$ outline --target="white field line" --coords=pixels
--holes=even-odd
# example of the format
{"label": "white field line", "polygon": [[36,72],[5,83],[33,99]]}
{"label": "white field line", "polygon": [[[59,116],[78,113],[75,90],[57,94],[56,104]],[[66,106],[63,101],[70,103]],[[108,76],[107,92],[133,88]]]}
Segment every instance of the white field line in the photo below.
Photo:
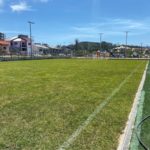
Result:
{"label": "white field line", "polygon": [[139,67],[140,65],[134,69],[120,84],[117,88],[115,88],[111,94],[101,103],[99,104],[93,112],[94,113],[91,113],[87,119],[75,130],[72,134],[58,149],[59,150],[64,150],[68,148],[69,148],[69,147],[76,139],[83,130],[88,126],[98,113],[100,113],[100,112],[110,101],[115,94],[119,92],[119,91],[127,81],[134,73]]}
{"label": "white field line", "polygon": [[124,130],[122,135],[120,136],[119,140],[119,144],[117,150],[128,150],[130,145],[130,142],[131,138],[134,125],[135,119],[136,117],[138,104],[141,96],[141,94],[144,84],[146,78],[146,74],[148,66],[148,62],[147,64],[143,74],[141,81],[136,94],[134,100],[132,108],[130,113],[128,117],[128,122],[127,120],[126,126]]}

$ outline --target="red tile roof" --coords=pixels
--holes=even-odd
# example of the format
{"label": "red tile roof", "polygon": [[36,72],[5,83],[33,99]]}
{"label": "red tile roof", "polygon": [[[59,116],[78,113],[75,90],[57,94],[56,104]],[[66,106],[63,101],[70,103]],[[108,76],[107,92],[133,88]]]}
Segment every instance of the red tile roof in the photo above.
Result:
{"label": "red tile roof", "polygon": [[4,46],[8,46],[9,44],[9,42],[2,40],[0,40],[0,45]]}

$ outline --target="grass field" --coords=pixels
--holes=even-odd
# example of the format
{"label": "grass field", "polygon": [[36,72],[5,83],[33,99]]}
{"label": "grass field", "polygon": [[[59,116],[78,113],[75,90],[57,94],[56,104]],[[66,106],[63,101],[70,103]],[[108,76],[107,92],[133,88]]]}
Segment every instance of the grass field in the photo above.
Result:
{"label": "grass field", "polygon": [[[129,60],[81,60],[72,59],[70,60],[51,60],[29,61],[7,62],[0,63],[0,149],[5,150],[60,150],[62,144],[68,140],[73,133],[82,126],[82,132],[74,137],[74,140],[64,149],[69,150],[112,150],[116,149],[118,143],[118,139],[124,127],[133,102],[134,97],[142,76],[147,61]],[[88,119],[91,114],[95,114],[92,119]],[[97,107],[99,111],[94,113]],[[88,124],[84,126],[87,120]]]}
{"label": "grass field", "polygon": [[[144,89],[143,89],[145,92],[144,104],[143,111],[143,115],[142,119],[143,119],[150,115],[150,63],[147,71],[147,75],[144,87]],[[141,139],[142,141],[145,145],[146,146],[149,148],[150,148],[150,119],[147,119],[143,124],[141,128]],[[140,150],[144,150],[143,149],[140,145],[139,148]]]}

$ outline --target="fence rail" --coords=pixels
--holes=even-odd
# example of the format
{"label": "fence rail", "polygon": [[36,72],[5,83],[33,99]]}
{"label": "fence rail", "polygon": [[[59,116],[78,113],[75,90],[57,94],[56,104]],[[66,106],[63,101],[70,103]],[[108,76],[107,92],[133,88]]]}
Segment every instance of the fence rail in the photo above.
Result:
{"label": "fence rail", "polygon": [[33,60],[48,59],[68,59],[72,57],[69,56],[50,56],[46,55],[40,56],[31,56],[33,57],[29,56],[15,55],[8,56],[4,55],[1,55],[0,57],[0,61],[11,61],[26,60]]}

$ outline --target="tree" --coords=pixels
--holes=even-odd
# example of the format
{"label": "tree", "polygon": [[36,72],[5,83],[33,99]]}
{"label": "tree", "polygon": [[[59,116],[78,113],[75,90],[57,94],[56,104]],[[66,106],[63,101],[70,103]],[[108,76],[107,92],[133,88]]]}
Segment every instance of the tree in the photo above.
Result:
{"label": "tree", "polygon": [[79,40],[77,39],[75,39],[74,51],[75,55],[78,55],[79,47]]}
{"label": "tree", "polygon": [[79,49],[79,40],[77,39],[75,39],[75,51],[78,51]]}

